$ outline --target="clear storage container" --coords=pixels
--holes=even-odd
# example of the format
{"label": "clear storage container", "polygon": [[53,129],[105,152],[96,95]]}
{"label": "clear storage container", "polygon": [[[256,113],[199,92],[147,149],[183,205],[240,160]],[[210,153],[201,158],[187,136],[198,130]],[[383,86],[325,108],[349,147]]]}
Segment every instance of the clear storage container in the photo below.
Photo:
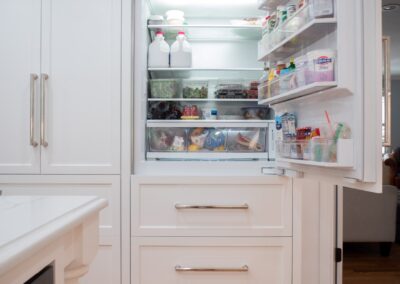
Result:
{"label": "clear storage container", "polygon": [[198,80],[188,79],[182,81],[182,90],[183,98],[206,99],[208,96],[208,81],[202,80]]}
{"label": "clear storage container", "polygon": [[148,132],[149,150],[151,152],[183,152],[187,151],[187,132],[185,128],[149,128]]}
{"label": "clear storage container", "polygon": [[225,99],[243,99],[247,98],[247,95],[244,88],[243,81],[239,80],[235,79],[237,80],[232,79],[232,80],[219,80],[216,86],[215,96],[216,98]]}
{"label": "clear storage container", "polygon": [[227,145],[227,150],[230,152],[265,152],[266,148],[266,133],[265,129],[257,128],[234,128],[229,130],[228,134]]}
{"label": "clear storage container", "polygon": [[269,98],[283,94],[289,92],[306,85],[306,78],[307,68],[299,68],[295,71],[291,72],[271,81],[260,85],[259,90],[259,95],[265,98]]}
{"label": "clear storage container", "polygon": [[178,98],[179,96],[179,80],[175,79],[154,79],[150,80],[150,94],[151,98]]}

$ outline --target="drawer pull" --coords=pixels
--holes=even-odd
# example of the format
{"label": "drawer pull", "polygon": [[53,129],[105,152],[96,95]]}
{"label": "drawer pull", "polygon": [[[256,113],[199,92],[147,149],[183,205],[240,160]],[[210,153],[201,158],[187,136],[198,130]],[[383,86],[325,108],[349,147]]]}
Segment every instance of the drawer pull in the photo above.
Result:
{"label": "drawer pull", "polygon": [[245,210],[249,209],[249,205],[245,203],[246,204],[238,205],[195,205],[179,204],[175,204],[175,208],[178,210],[187,209],[234,209]]}
{"label": "drawer pull", "polygon": [[178,265],[176,266],[175,267],[175,271],[180,272],[248,272],[249,268],[247,265],[245,265],[239,268],[216,268],[200,267],[194,268],[196,267],[186,267]]}

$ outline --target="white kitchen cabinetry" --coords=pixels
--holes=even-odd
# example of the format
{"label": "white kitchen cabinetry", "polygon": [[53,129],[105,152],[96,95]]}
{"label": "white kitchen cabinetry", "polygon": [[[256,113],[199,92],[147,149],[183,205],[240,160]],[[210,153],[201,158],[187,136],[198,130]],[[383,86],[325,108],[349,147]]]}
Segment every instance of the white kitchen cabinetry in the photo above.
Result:
{"label": "white kitchen cabinetry", "polygon": [[[40,148],[37,144],[39,135],[38,118],[37,103],[31,95],[39,95],[38,93],[32,94],[33,90],[38,91],[38,79],[34,74],[40,73],[40,17],[41,11],[40,1],[30,0],[17,1],[5,0],[0,3],[0,35],[1,39],[0,50],[0,128],[1,135],[0,144],[0,173],[40,173]],[[31,138],[35,137],[33,142]]]}
{"label": "white kitchen cabinetry", "polygon": [[261,283],[268,282],[280,284],[291,284],[292,262],[292,179],[284,177],[206,176],[133,176],[132,181],[132,270],[132,284],[144,284],[161,282],[171,284],[187,281],[191,283]]}
{"label": "white kitchen cabinetry", "polygon": [[291,238],[134,238],[132,251],[133,257],[132,281],[136,284],[161,283],[169,284],[188,283],[198,284],[202,283],[217,284],[237,284],[241,283],[252,284],[270,283],[279,284],[292,284],[291,274],[292,258],[291,248],[292,244]]}
{"label": "white kitchen cabinetry", "polygon": [[132,224],[134,235],[141,236],[265,236],[292,236],[292,186],[290,178],[281,177],[259,178],[235,178],[233,183],[230,179],[194,177],[190,178],[182,177],[157,179],[141,177],[134,179],[132,205],[133,205]]}
{"label": "white kitchen cabinetry", "polygon": [[109,204],[105,209],[100,212],[100,223],[99,242],[100,246],[98,254],[93,262],[88,274],[82,280],[83,284],[99,283],[104,284],[119,283],[120,275],[120,197],[120,180],[119,176],[60,176],[56,175],[50,176],[31,175],[21,176],[14,175],[12,176],[0,176],[0,190],[3,195],[28,195],[32,196],[36,195],[59,196],[72,195],[87,196],[99,196],[107,199]]}
{"label": "white kitchen cabinetry", "polygon": [[16,2],[11,0],[1,5],[2,23],[0,30],[3,41],[0,58],[2,63],[0,69],[1,80],[0,129],[4,138],[0,145],[0,173],[83,174],[118,174],[120,157],[120,122],[121,6],[120,0],[83,1],[51,0]]}

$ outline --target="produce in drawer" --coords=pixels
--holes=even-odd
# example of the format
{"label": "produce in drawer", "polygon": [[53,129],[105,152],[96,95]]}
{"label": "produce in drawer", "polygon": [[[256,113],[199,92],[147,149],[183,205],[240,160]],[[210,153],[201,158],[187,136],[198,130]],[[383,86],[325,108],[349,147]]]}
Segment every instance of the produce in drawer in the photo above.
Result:
{"label": "produce in drawer", "polygon": [[212,129],[202,128],[194,128],[189,131],[190,146],[189,144],[188,149],[190,152],[205,151],[225,151],[226,133],[223,129],[216,129],[210,128]]}
{"label": "produce in drawer", "polygon": [[189,138],[190,140],[190,145],[188,146],[188,150],[192,152],[194,152],[202,150],[204,148],[204,144],[207,137],[209,133],[209,130],[204,128],[197,128],[190,130]]}
{"label": "produce in drawer", "polygon": [[181,152],[186,151],[186,142],[185,144],[186,137],[186,133],[185,129],[175,128],[176,129],[162,128],[149,128],[149,146],[151,152]]}
{"label": "produce in drawer", "polygon": [[250,128],[248,129],[233,129],[229,130],[227,145],[228,151],[233,152],[261,152],[265,151],[265,131],[261,129]]}
{"label": "produce in drawer", "polygon": [[211,151],[225,151],[225,144],[226,136],[223,130],[217,129],[210,129],[210,130],[205,142],[204,147],[205,148]]}

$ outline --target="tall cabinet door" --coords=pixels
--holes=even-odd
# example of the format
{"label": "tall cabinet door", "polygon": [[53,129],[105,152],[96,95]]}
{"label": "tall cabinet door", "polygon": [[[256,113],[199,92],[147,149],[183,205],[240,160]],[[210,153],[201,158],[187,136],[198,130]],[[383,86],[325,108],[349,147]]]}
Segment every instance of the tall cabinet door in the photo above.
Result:
{"label": "tall cabinet door", "polygon": [[43,174],[119,174],[120,155],[120,105],[121,25],[121,0],[43,0],[42,11],[42,74],[41,78],[42,86],[42,143],[41,168]]}
{"label": "tall cabinet door", "polygon": [[0,173],[40,173],[40,148],[37,144],[39,137],[38,131],[39,121],[35,109],[37,102],[39,83],[36,76],[40,71],[40,23],[41,11],[40,0],[1,0],[0,5],[0,111]]}

